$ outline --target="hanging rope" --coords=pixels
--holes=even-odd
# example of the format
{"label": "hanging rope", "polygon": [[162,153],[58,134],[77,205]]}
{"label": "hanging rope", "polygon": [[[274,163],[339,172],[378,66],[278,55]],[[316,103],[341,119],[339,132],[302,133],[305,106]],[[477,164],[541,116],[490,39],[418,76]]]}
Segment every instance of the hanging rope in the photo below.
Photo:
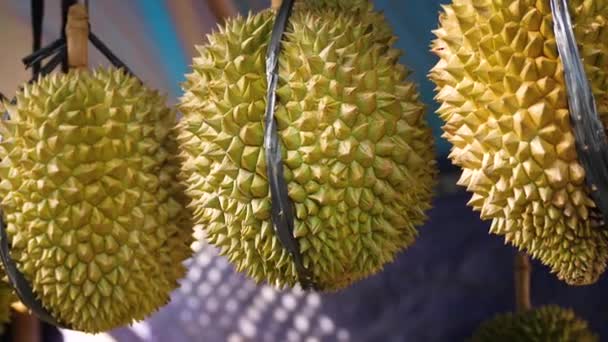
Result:
{"label": "hanging rope", "polygon": [[92,32],[89,32],[89,40],[95,48],[105,56],[115,67],[124,69],[124,71],[134,77],[136,77],[128,66],[123,62]]}
{"label": "hanging rope", "polygon": [[283,173],[283,165],[275,116],[276,104],[276,93],[279,77],[279,57],[281,49],[281,43],[295,0],[285,0],[280,7],[276,17],[266,58],[266,69],[268,85],[267,94],[267,105],[265,115],[265,123],[264,146],[266,154],[267,173],[271,196],[271,213],[274,230],[281,244],[292,255],[301,286],[305,289],[314,288],[313,274],[304,266],[298,243],[293,234],[294,226],[293,204],[288,195],[288,190]]}
{"label": "hanging rope", "polygon": [[22,303],[43,321],[56,326],[64,328],[70,328],[59,323],[50,312],[46,310],[38,298],[33,291],[29,283],[22,273],[18,269],[14,261],[10,255],[10,249],[6,232],[6,227],[0,214],[0,258],[3,264],[5,273],[6,273],[13,288]]}
{"label": "hanging rope", "polygon": [[[31,0],[31,9],[32,31],[33,38],[32,43],[32,51],[37,51],[41,48],[42,42],[42,28],[44,13],[44,0]],[[37,78],[41,68],[41,60],[36,60],[32,65],[32,78]]]}
{"label": "hanging rope", "polygon": [[[35,80],[39,74],[44,76],[54,71],[60,64],[63,72],[67,72],[69,68],[67,61],[67,44],[65,30],[67,22],[67,12],[71,5],[78,2],[74,0],[62,0],[61,8],[62,10],[62,32],[61,37],[45,47],[39,48],[29,55],[23,58],[22,61],[28,70],[30,68],[36,69],[36,65],[40,65],[46,58],[52,58],[44,66],[40,67],[38,71],[34,72],[34,76],[30,82]],[[111,64],[117,68],[122,68],[128,74],[137,78],[130,68],[118,57],[113,52],[105,43],[89,29],[88,39],[92,44]],[[40,1],[44,0],[32,0],[32,3]]]}
{"label": "hanging rope", "polygon": [[564,75],[568,97],[568,103],[570,114],[570,120],[575,138],[578,158],[585,171],[587,184],[590,190],[590,194],[602,216],[600,226],[604,227],[608,216],[608,140],[602,123],[598,116],[596,103],[578,49],[569,13],[567,0],[551,0],[551,4],[557,48],[564,68]]}
{"label": "hanging rope", "polygon": [[66,48],[65,40],[60,38],[55,41],[49,45],[45,47],[39,49],[27,56],[22,59],[23,64],[26,66],[26,69],[42,62],[46,58],[50,56],[58,53],[62,50]]}

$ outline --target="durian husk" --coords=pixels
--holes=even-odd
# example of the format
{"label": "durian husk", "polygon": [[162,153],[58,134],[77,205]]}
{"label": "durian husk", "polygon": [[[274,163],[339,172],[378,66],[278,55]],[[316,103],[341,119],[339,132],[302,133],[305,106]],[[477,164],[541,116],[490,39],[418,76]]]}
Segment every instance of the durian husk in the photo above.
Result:
{"label": "durian husk", "polygon": [[121,70],[111,68],[93,71],[79,70],[43,77],[17,93],[15,106],[5,103],[11,118],[0,125],[3,140],[0,146],[0,199],[11,247],[11,256],[45,307],[61,323],[85,332],[101,332],[141,320],[168,302],[169,295],[185,272],[182,262],[190,255],[192,224],[182,186],[176,180],[179,164],[172,128],[175,123],[175,113],[164,104],[164,98]]}
{"label": "durian husk", "polygon": [[[468,204],[481,213],[481,219],[493,220],[489,232],[504,236],[505,241],[528,253],[550,267],[559,278],[572,285],[594,284],[605,269],[608,256],[608,230],[601,226],[598,212],[586,186],[584,170],[578,160],[570,119],[562,65],[557,52],[549,0],[454,0],[451,5],[444,5],[432,49],[441,59],[429,75],[437,86],[438,113],[445,122],[444,135],[453,145],[450,157],[453,163],[462,167],[463,171],[458,183],[474,194]],[[605,86],[608,67],[606,42],[608,11],[608,2],[601,1],[569,0],[575,34],[587,74],[597,101],[599,114],[605,124],[608,119],[608,93]]]}
{"label": "durian husk", "polygon": [[[288,192],[295,209],[295,235],[306,267],[313,272],[318,290],[337,290],[375,273],[413,243],[417,234],[416,227],[425,221],[436,173],[432,135],[424,117],[424,109],[414,84],[405,80],[410,72],[397,62],[401,53],[392,46],[396,40],[381,14],[373,11],[369,1],[313,1],[316,5],[308,7],[308,2],[296,3],[282,46],[276,115]],[[265,56],[274,22],[275,12],[266,11],[232,19],[208,37],[208,43],[197,48],[201,56],[193,59],[193,72],[187,76],[180,108],[184,115],[179,124],[179,145],[184,159],[182,176],[190,198],[196,224],[202,227],[209,242],[220,249],[237,268],[259,282],[265,281],[277,287],[294,286],[298,278],[292,257],[276,238],[270,217],[271,203],[268,188],[263,140],[263,124],[266,102]]]}
{"label": "durian husk", "polygon": [[474,334],[470,341],[475,342],[586,342],[600,342],[599,337],[590,330],[587,322],[580,318],[571,309],[565,309],[555,305],[549,305],[519,313],[511,313],[498,315],[494,318],[483,323]]}
{"label": "durian husk", "polygon": [[[5,273],[4,268],[0,264],[0,336],[4,333],[6,325],[10,322],[11,316],[11,311],[12,305],[18,300],[12,288],[9,284],[8,279]],[[0,103],[0,118],[5,112],[5,108],[1,100]],[[0,141],[3,141],[3,137],[0,133]]]}

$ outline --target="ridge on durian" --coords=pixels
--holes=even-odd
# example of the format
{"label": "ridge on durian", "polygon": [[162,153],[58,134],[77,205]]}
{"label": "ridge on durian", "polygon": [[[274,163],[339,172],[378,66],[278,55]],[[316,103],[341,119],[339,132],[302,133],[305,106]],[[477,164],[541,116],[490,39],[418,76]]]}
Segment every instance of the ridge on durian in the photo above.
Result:
{"label": "ridge on durian", "polygon": [[[450,159],[464,170],[458,183],[474,194],[468,204],[481,213],[481,218],[492,220],[490,232],[504,236],[505,241],[528,253],[549,267],[559,278],[572,285],[593,284],[605,270],[608,256],[608,230],[601,226],[601,216],[589,194],[585,179],[585,172],[578,159],[570,118],[562,64],[557,52],[549,0],[454,0],[451,5],[445,5],[432,49],[441,59],[429,75],[437,87],[438,113],[445,123],[444,136],[453,144]],[[569,1],[578,47],[603,121],[608,120],[608,93],[605,87],[608,63],[604,34],[608,17],[608,1]]]}
{"label": "ridge on durian", "polygon": [[[433,141],[415,85],[405,79],[410,72],[397,62],[401,53],[393,47],[396,39],[381,14],[373,10],[369,1],[297,1],[282,43],[276,113],[285,177],[290,198],[294,206],[294,233],[305,267],[312,273],[317,290],[338,290],[375,273],[415,241],[418,226],[425,221],[436,174]],[[179,124],[179,146],[184,159],[182,176],[194,215],[195,223],[203,229],[207,239],[240,270],[259,282],[265,281],[276,287],[295,286],[298,278],[292,257],[277,239],[271,223],[271,201],[267,179],[263,132],[267,90],[265,56],[274,22],[274,11],[233,18],[208,37],[208,44],[196,47],[201,55],[193,59],[193,72],[187,75],[180,110],[184,115]]]}
{"label": "ridge on durian", "polygon": [[481,325],[470,340],[472,342],[527,342],[599,342],[599,337],[590,330],[587,322],[580,318],[570,309],[565,309],[555,305],[549,305],[542,307],[533,309],[520,313],[510,313],[498,315],[492,319],[485,322]]}
{"label": "ridge on durian", "polygon": [[43,305],[59,323],[85,332],[100,332],[141,320],[168,302],[169,295],[185,272],[182,261],[189,256],[192,224],[183,189],[176,180],[179,168],[174,137],[175,113],[164,104],[164,98],[121,70],[112,69],[91,71],[72,71],[40,78],[17,93],[15,106],[5,103],[11,118],[1,123],[0,164],[0,199],[12,257]]}

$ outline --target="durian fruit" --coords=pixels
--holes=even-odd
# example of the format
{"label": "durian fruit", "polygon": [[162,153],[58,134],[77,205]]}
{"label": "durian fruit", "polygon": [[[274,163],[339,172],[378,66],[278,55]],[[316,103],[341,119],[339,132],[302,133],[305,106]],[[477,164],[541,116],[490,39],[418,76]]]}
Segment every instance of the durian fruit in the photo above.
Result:
{"label": "durian fruit", "polygon": [[[4,333],[6,325],[10,322],[11,316],[11,306],[17,299],[12,288],[9,283],[3,267],[0,262],[0,336]],[[3,104],[0,100],[0,116],[5,113],[5,109]],[[0,142],[3,139],[0,133]]]}
{"label": "durian fruit", "polygon": [[164,105],[164,98],[121,70],[99,70],[90,72],[73,70],[66,74],[47,76],[25,86],[16,96],[16,105],[6,104],[11,118],[1,124],[3,140],[0,146],[0,199],[11,247],[11,256],[44,306],[60,323],[84,332],[100,332],[140,320],[168,302],[170,291],[177,287],[177,280],[186,272],[181,262],[190,255],[191,219],[183,191],[176,179],[179,168],[174,136],[175,113]]}
{"label": "durian fruit", "polygon": [[[490,232],[504,236],[506,241],[537,258],[566,282],[573,285],[593,284],[605,269],[608,256],[608,232],[601,224],[600,216],[586,186],[584,170],[578,160],[570,119],[562,63],[557,52],[549,0],[455,0],[445,7],[432,49],[441,58],[429,76],[437,85],[437,99],[441,104],[438,113],[445,122],[444,135],[453,145],[450,157],[453,163],[462,167],[463,171],[459,183],[474,194],[468,204],[481,213],[481,218],[492,220]],[[608,1],[571,0],[569,4],[579,49],[596,99],[601,119],[606,123],[608,119],[608,93],[606,89],[608,62],[605,40],[607,36]]]}
{"label": "durian fruit", "polygon": [[[414,84],[405,80],[410,71],[398,63],[400,52],[392,46],[396,39],[381,14],[374,11],[368,1],[297,1],[282,43],[276,114],[286,181],[290,198],[294,206],[294,235],[303,258],[303,264],[313,275],[317,290],[337,290],[378,271],[401,251],[413,243],[417,233],[416,227],[425,220],[436,172],[432,136],[424,117],[424,109]],[[196,224],[202,227],[209,242],[219,248],[237,268],[259,282],[265,281],[277,287],[294,286],[298,278],[292,257],[275,236],[271,220],[271,201],[267,179],[263,132],[267,90],[265,57],[276,13],[269,10],[229,20],[219,31],[208,36],[208,43],[197,48],[201,55],[194,59],[192,73],[187,76],[180,108],[184,115],[179,124],[179,146],[184,159],[182,175],[190,198]]]}
{"label": "durian fruit", "polygon": [[514,313],[502,314],[482,324],[472,337],[471,342],[511,342],[515,341],[520,342],[596,342],[600,339],[588,328],[588,323],[580,318],[570,309],[565,309],[555,305],[550,305],[518,313]]}

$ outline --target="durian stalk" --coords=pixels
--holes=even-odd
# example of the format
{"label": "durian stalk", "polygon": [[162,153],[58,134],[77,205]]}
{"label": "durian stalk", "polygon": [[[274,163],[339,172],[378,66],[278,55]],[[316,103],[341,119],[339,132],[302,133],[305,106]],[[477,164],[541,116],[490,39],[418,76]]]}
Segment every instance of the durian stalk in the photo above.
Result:
{"label": "durian stalk", "polygon": [[21,302],[20,301],[16,301],[11,304],[11,309],[19,313],[24,313],[28,312],[29,309]]}
{"label": "durian stalk", "polygon": [[218,22],[222,23],[228,18],[236,16],[238,13],[237,9],[233,1],[227,0],[206,0],[209,8],[216,18]]}
{"label": "durian stalk", "polygon": [[66,26],[67,47],[68,55],[68,64],[71,69],[87,69],[88,65],[88,37],[89,33],[88,16],[87,10],[85,6],[81,4],[75,4],[69,8]]}
{"label": "durian stalk", "polygon": [[40,323],[38,319],[34,316],[27,313],[16,313],[14,323],[14,332],[13,341],[26,342],[41,342],[40,335]]}
{"label": "durian stalk", "polygon": [[514,268],[516,307],[517,312],[522,312],[530,310],[532,308],[530,296],[530,283],[531,265],[528,256],[523,252],[518,252],[515,258]]}
{"label": "durian stalk", "polygon": [[280,7],[282,3],[282,0],[271,0],[271,8],[274,10],[278,10]]}

